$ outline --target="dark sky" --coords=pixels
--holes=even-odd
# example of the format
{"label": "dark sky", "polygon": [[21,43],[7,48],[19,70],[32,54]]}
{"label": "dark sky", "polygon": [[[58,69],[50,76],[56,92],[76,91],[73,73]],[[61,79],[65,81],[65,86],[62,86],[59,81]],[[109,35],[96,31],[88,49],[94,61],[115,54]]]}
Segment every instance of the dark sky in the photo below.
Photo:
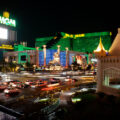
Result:
{"label": "dark sky", "polygon": [[15,2],[9,2],[1,3],[0,6],[1,9],[0,12],[1,15],[4,10],[8,10],[10,13],[10,17],[16,19],[17,23],[18,39],[20,41],[28,41],[28,45],[30,46],[34,46],[35,38],[48,35],[53,35],[57,32],[79,33],[97,32],[108,31],[112,31],[114,35],[115,33],[116,35],[117,29],[120,25],[119,18],[117,18],[117,16],[118,10],[113,9],[111,6],[98,3],[94,4],[90,3],[87,2],[89,1],[81,2],[82,1],[76,2],[74,1],[70,2],[60,1],[52,2],[49,0],[49,2],[47,1],[36,1],[32,0],[32,2],[25,0],[18,0]]}

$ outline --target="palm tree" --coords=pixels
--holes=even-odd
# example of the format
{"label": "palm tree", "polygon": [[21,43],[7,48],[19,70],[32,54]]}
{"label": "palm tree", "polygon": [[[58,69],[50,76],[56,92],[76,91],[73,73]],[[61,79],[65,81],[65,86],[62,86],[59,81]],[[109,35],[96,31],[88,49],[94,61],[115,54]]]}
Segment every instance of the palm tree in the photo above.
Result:
{"label": "palm tree", "polygon": [[0,63],[1,65],[1,71],[3,72],[7,72],[7,64],[4,59],[3,60],[2,59]]}
{"label": "palm tree", "polygon": [[8,64],[8,65],[10,72],[15,72],[15,70],[17,66],[17,64],[12,62],[11,62],[9,63]]}
{"label": "palm tree", "polygon": [[72,70],[78,70],[78,69],[80,65],[75,61],[76,62],[74,62],[71,64]]}
{"label": "palm tree", "polygon": [[26,62],[25,65],[26,69],[29,70],[32,68],[33,70],[33,64],[29,63],[31,62]]}

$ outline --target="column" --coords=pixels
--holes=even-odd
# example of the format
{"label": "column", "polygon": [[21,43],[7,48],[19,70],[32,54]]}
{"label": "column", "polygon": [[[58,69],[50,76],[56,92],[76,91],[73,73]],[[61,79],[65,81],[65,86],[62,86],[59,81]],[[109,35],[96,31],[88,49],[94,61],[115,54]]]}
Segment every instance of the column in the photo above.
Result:
{"label": "column", "polygon": [[102,72],[103,74],[101,64],[101,60],[102,59],[98,58],[97,57],[98,61],[97,74],[97,91],[95,92],[101,92],[102,90],[102,88],[103,84],[102,86],[103,82]]}
{"label": "column", "polygon": [[66,48],[66,68],[68,68],[68,48],[66,46],[65,50]]}
{"label": "column", "polygon": [[43,45],[44,58],[44,68],[46,65],[46,45]]}
{"label": "column", "polygon": [[74,56],[72,56],[72,64],[74,61]]}
{"label": "column", "polygon": [[39,67],[39,47],[36,47],[36,66]]}
{"label": "column", "polygon": [[57,51],[60,56],[60,45],[57,45],[58,48]]}
{"label": "column", "polygon": [[59,57],[59,65],[60,63],[60,45],[57,45],[58,49],[57,50]]}

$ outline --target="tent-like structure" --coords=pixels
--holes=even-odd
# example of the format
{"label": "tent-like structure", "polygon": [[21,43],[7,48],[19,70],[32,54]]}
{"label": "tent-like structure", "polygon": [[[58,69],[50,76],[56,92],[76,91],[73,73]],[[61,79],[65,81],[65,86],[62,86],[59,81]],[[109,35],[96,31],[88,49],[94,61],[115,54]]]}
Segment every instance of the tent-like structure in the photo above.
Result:
{"label": "tent-like structure", "polygon": [[118,33],[115,38],[113,42],[113,43],[110,48],[109,53],[111,56],[120,56],[120,28],[118,28]]}
{"label": "tent-like structure", "polygon": [[94,52],[96,55],[97,56],[106,56],[107,49],[106,51],[102,43],[101,37],[100,36],[100,41],[98,46],[96,50],[94,50]]}

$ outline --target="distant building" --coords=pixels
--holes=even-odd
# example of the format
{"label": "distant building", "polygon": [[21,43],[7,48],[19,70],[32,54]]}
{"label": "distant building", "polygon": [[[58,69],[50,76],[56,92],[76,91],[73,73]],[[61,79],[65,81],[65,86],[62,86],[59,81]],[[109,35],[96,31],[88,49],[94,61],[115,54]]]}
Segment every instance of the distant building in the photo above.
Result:
{"label": "distant building", "polygon": [[3,15],[4,16],[0,15],[0,60],[1,60],[3,56],[3,52],[8,51],[14,50],[13,49],[14,42],[15,44],[17,41],[17,36],[16,25],[16,21],[15,20],[10,18],[9,15],[9,14],[6,10],[4,13],[3,11]]}
{"label": "distant building", "polygon": [[86,60],[86,62],[89,58],[90,57],[86,54],[81,52],[71,51],[69,51],[66,47],[66,50],[65,51],[61,51],[60,48],[60,46],[58,46],[58,49],[54,50],[48,49],[47,50],[45,45],[44,44],[43,50],[40,50],[37,46],[36,48],[26,47],[22,45],[15,45],[14,47],[14,51],[12,52],[6,52],[4,53],[4,57],[6,62],[11,62],[13,61],[19,64],[23,64],[27,62],[28,62],[32,64],[34,64],[38,66],[45,66],[49,64],[53,59],[54,58],[54,54],[59,52],[60,62],[60,63],[62,66],[66,66],[67,64],[67,66],[71,65],[75,60],[76,62],[81,64],[83,58],[87,59]]}
{"label": "distant building", "polygon": [[110,50],[109,49],[112,43],[111,41],[111,37],[112,33],[110,32],[99,32],[91,33],[75,34],[70,34],[62,32],[60,33],[56,33],[56,35],[54,36],[45,37],[41,38],[37,38],[35,43],[35,47],[40,47],[38,48],[42,50],[43,45],[46,45],[47,47],[47,49],[57,49],[57,45],[60,45],[61,47],[61,51],[64,51],[67,46],[69,50],[72,51],[82,52],[87,53],[85,52],[90,53],[92,53],[97,47],[98,46],[100,37],[101,37],[102,41],[103,44],[106,50]]}
{"label": "distant building", "polygon": [[77,61],[78,64],[83,64],[81,63],[87,64],[91,63],[91,59],[94,58],[92,54],[92,52],[96,49],[99,42],[100,36],[101,38],[101,42],[103,42],[105,46],[105,49],[109,49],[109,48],[111,44],[111,33],[109,32],[88,33],[84,34],[69,34],[61,32],[62,33],[57,33],[56,36],[46,37],[42,38],[38,38],[36,39],[35,48],[27,47],[23,45],[15,45],[14,48],[14,52],[8,52],[4,53],[5,60],[10,62],[11,61],[15,61],[19,64],[23,64],[27,62],[29,62],[38,66],[46,66],[50,63],[53,62],[54,54],[57,53],[59,54],[60,59],[59,61],[62,66],[67,66],[67,67],[73,63],[75,61]]}

